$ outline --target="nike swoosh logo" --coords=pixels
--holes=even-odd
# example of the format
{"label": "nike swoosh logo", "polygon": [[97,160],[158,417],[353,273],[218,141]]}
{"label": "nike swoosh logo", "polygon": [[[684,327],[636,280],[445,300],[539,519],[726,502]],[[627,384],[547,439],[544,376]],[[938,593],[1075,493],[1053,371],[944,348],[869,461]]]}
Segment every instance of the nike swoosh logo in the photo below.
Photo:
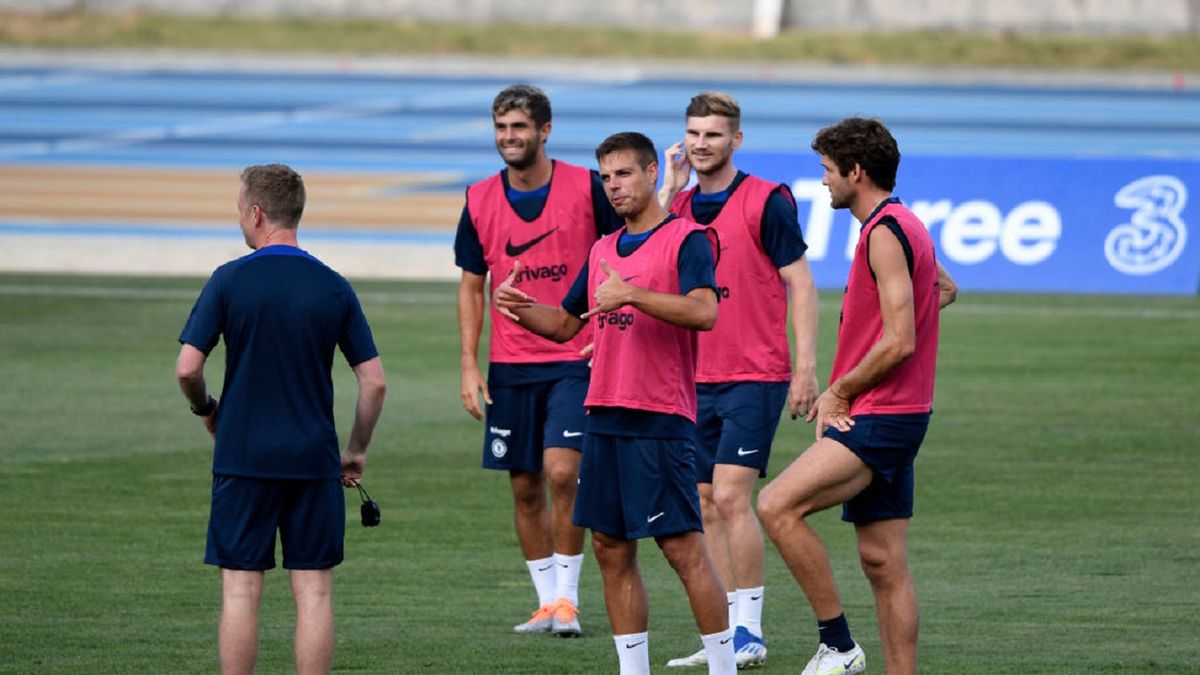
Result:
{"label": "nike swoosh logo", "polygon": [[663,516],[666,512],[660,512],[652,516],[647,517],[647,523],[651,523]]}
{"label": "nike swoosh logo", "polygon": [[545,571],[550,569],[554,566],[551,564],[544,567],[538,568],[538,571]]}
{"label": "nike swoosh logo", "polygon": [[720,641],[720,644],[726,644],[733,638],[727,638],[725,639]]}
{"label": "nike swoosh logo", "polygon": [[564,438],[570,438],[577,437],[583,435],[583,432],[573,432],[564,430],[563,435]]}
{"label": "nike swoosh logo", "polygon": [[639,277],[640,275],[641,274],[636,274],[631,276],[623,278],[623,281],[628,282],[633,280]]}
{"label": "nike swoosh logo", "polygon": [[545,239],[557,230],[557,225],[555,227],[533,239],[523,244],[514,245],[510,239],[506,244],[505,251],[508,257],[515,257],[520,255]]}
{"label": "nike swoosh logo", "polygon": [[645,640],[630,644],[627,644],[624,646],[628,649],[632,649],[644,643],[646,641],[643,641]]}
{"label": "nike swoosh logo", "polygon": [[760,451],[757,449],[747,451],[740,447],[739,447],[736,453],[740,456],[745,456],[757,453]]}
{"label": "nike swoosh logo", "polygon": [[856,660],[852,659],[847,661],[843,664],[843,669],[845,670],[849,670],[855,663],[855,661]]}
{"label": "nike swoosh logo", "polygon": [[756,601],[762,598],[764,596],[760,595],[758,596],[752,596],[749,598],[753,601]]}

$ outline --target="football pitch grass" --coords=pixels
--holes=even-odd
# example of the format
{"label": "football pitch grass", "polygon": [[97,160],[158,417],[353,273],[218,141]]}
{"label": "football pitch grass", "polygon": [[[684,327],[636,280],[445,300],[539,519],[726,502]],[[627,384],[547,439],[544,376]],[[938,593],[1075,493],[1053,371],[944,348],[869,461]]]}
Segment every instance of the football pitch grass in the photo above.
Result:
{"label": "football pitch grass", "polygon": [[[917,511],[911,530],[911,559],[922,604],[921,673],[1175,673],[1200,671],[1200,500],[1200,301],[1194,298],[966,294],[944,313],[935,414],[918,462]],[[203,280],[0,275],[0,673],[176,673],[217,671],[215,640],[220,597],[217,572],[202,564],[212,443],[177,391],[173,375],[178,333]],[[535,605],[513,530],[506,476],[478,469],[482,429],[459,406],[454,286],[435,283],[359,282],[357,286],[383,358],[391,390],[369,457],[364,482],[384,510],[381,528],[360,528],[351,491],[345,561],[335,574],[338,632],[335,671],[382,673],[605,673],[617,670],[595,562],[589,549],[580,589],[584,637],[573,640],[510,633]],[[769,672],[799,672],[815,648],[814,618],[778,555],[768,543],[765,617]],[[682,588],[651,541],[642,543],[640,560],[650,595],[651,657],[655,670],[700,646]],[[870,672],[884,672],[869,589],[857,566],[851,529],[832,510],[813,518],[830,549],[851,628],[867,650]],[[260,672],[289,672],[293,613],[285,573],[268,572],[261,622]],[[811,426],[784,419],[770,460],[773,477],[810,442]],[[822,293],[819,369],[824,378],[831,364],[840,296]],[[339,356],[335,368],[339,430],[345,439],[353,404],[353,376]],[[206,369],[210,384],[220,389],[223,353],[219,347]]]}

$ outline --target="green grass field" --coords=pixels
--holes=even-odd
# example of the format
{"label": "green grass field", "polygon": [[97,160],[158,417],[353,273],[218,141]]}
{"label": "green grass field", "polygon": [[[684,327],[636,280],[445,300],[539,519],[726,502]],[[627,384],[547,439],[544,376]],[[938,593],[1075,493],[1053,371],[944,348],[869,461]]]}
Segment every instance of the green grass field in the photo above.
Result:
{"label": "green grass field", "polygon": [[1200,42],[1192,35],[1147,36],[1102,34],[1083,36],[1040,33],[923,31],[869,32],[833,32],[789,30],[769,40],[734,31],[689,32],[652,27],[642,29],[530,24],[456,24],[398,20],[287,17],[280,19],[229,16],[201,17],[139,13],[46,12],[39,14],[0,11],[0,46],[60,49],[179,49],[231,52],[314,52],[387,55],[410,54],[466,54],[545,58],[568,57],[726,61],[745,60],[774,64],[800,62],[840,64],[1031,68],[1200,71]]}
{"label": "green grass field", "polygon": [[[917,516],[912,525],[912,560],[922,602],[922,673],[1198,673],[1196,641],[1200,631],[1200,469],[1200,302],[1193,298],[965,295],[944,316],[936,414],[918,464]],[[203,565],[211,443],[177,391],[173,376],[177,334],[203,280],[0,275],[0,673],[214,673],[219,587],[216,570]],[[531,610],[535,599],[513,534],[507,479],[478,469],[481,429],[459,406],[453,287],[442,283],[357,283],[392,385],[364,480],[384,509],[381,528],[348,527],[347,562],[337,570],[338,671],[461,673],[614,672],[615,664],[595,561],[589,555],[582,582],[583,639],[512,635],[508,629]],[[773,548],[768,550],[766,622],[770,672],[798,672],[816,646],[811,613]],[[651,656],[656,667],[699,646],[683,591],[652,543],[641,554],[651,600]],[[882,665],[869,590],[856,565],[851,530],[830,511],[815,519],[830,548],[852,627],[879,673]],[[288,672],[292,615],[285,574],[268,573],[259,672]],[[771,465],[777,473],[808,444],[812,428],[784,420]],[[820,370],[830,368],[839,297],[822,295]],[[348,428],[353,387],[349,368],[337,368],[339,426]],[[219,384],[222,356],[218,350],[207,372]]]}

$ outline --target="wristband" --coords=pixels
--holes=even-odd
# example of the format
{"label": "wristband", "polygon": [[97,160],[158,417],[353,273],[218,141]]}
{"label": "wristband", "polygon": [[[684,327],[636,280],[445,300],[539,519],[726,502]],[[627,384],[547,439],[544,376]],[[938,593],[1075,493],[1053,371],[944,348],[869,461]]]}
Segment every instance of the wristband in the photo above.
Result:
{"label": "wristband", "polygon": [[198,416],[205,417],[212,415],[215,411],[218,403],[216,399],[209,395],[205,404],[201,408],[191,407],[190,409],[193,414]]}

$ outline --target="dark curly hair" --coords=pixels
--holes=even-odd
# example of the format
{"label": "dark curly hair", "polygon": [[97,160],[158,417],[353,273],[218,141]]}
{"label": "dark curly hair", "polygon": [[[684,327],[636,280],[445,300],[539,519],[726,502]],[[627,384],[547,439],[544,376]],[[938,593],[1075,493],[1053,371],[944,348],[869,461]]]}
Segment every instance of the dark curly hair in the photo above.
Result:
{"label": "dark curly hair", "polygon": [[846,176],[857,163],[878,187],[888,191],[893,190],[900,157],[900,153],[895,139],[879,120],[851,117],[820,130],[810,145],[813,150],[829,158],[837,167],[841,175]]}

